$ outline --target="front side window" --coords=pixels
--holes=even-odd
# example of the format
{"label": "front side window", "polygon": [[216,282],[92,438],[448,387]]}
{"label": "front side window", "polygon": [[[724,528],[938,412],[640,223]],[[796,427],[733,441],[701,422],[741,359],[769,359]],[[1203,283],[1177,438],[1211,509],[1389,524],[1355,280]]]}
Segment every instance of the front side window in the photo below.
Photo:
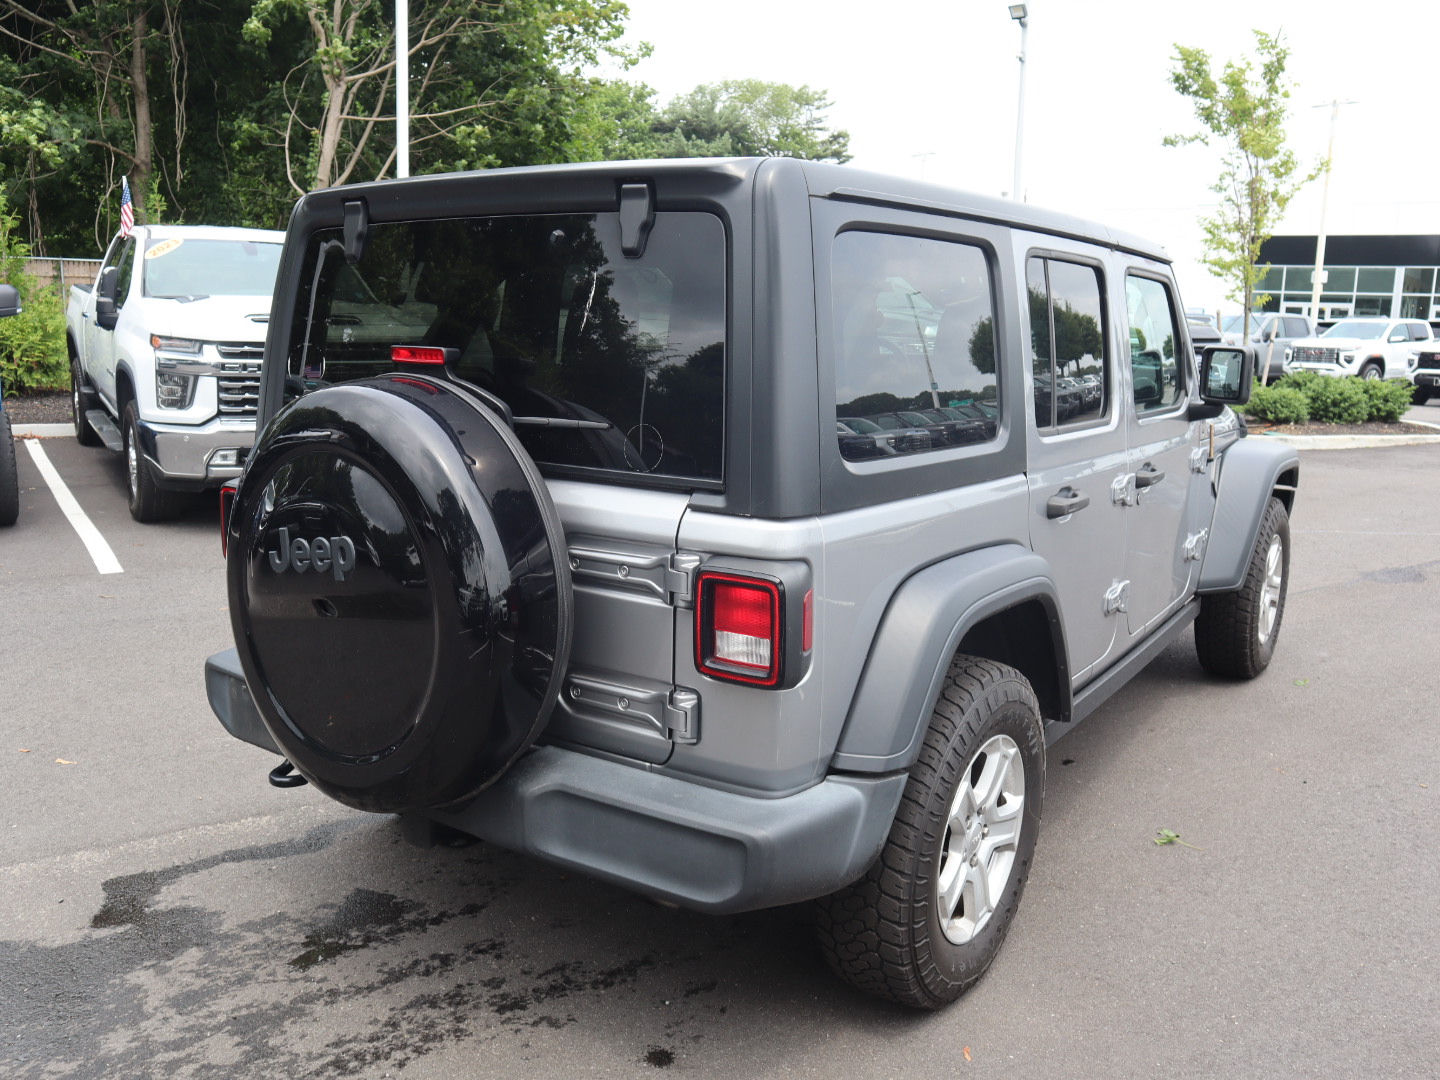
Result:
{"label": "front side window", "polygon": [[1104,306],[1100,272],[1091,266],[1055,259],[1032,257],[1027,261],[1027,290],[1031,329],[1031,363],[1034,386],[1034,410],[1038,427],[1045,429],[1097,420],[1105,414],[1109,398],[1105,361]]}
{"label": "front side window", "polygon": [[312,238],[301,277],[288,360],[287,394],[393,371],[392,347],[424,345],[449,349],[454,374],[503,399],[515,415],[515,429],[526,450],[542,465],[652,476],[666,483],[722,480],[726,346],[726,246],[722,222],[707,213],[658,212],[642,257],[624,256],[617,213],[490,217],[371,225],[362,258],[352,266],[346,259],[339,229],[321,231]]}
{"label": "front side window", "polygon": [[1144,413],[1169,408],[1179,401],[1184,390],[1182,368],[1177,357],[1180,339],[1169,290],[1163,283],[1155,279],[1130,275],[1126,284],[1132,388],[1137,412]]}
{"label": "front side window", "polygon": [[836,237],[833,250],[833,322],[835,349],[836,419],[846,430],[839,435],[839,451],[848,460],[884,458],[986,443],[996,438],[999,419],[993,297],[988,260],[980,247],[961,242],[850,230]]}
{"label": "front side window", "polygon": [[134,267],[136,243],[133,236],[126,240],[123,248],[119,256],[115,296],[117,308],[123,306],[128,295]]}

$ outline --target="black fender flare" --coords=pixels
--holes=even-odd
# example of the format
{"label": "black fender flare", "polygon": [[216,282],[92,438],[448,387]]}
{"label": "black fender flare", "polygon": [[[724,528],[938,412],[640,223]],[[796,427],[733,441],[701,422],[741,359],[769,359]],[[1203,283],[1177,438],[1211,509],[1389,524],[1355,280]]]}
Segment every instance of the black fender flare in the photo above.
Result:
{"label": "black fender flare", "polygon": [[1028,601],[1037,600],[1049,613],[1050,643],[1061,668],[1058,680],[1065,701],[1061,711],[1068,716],[1070,679],[1057,590],[1049,564],[1044,558],[1019,544],[1007,543],[954,556],[916,572],[898,587],[879,624],[831,764],[836,769],[878,773],[907,767],[915,760],[947,670],[967,632],[987,618]]}
{"label": "black fender flare", "polygon": [[[1242,586],[1246,568],[1270,495],[1278,491],[1288,496],[1293,493],[1298,482],[1300,463],[1298,451],[1285,443],[1257,438],[1244,438],[1233,443],[1221,455],[1214,513],[1202,563],[1197,591],[1202,594],[1234,591]],[[1294,481],[1281,482],[1286,473],[1293,473]],[[1292,500],[1286,496],[1287,510]]]}

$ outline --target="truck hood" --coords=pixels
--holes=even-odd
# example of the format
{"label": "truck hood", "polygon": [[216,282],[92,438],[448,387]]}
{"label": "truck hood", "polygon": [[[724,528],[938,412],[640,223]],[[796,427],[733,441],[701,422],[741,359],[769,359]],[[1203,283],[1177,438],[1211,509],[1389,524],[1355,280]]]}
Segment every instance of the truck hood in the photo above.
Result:
{"label": "truck hood", "polygon": [[1353,338],[1319,337],[1295,339],[1291,344],[1290,348],[1323,348],[1336,349],[1340,351],[1359,351],[1369,348],[1382,346],[1385,342],[1376,340],[1365,340]]}
{"label": "truck hood", "polygon": [[264,343],[272,297],[268,296],[217,296],[188,302],[150,297],[144,299],[146,314],[144,323],[154,333],[169,337],[186,338],[211,342]]}

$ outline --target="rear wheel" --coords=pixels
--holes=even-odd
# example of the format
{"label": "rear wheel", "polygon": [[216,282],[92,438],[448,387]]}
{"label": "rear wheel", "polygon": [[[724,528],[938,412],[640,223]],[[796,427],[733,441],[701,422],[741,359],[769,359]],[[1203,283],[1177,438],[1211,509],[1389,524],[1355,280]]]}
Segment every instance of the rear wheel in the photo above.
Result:
{"label": "rear wheel", "polygon": [[135,520],[144,523],[167,520],[177,515],[180,505],[180,494],[160,488],[155,481],[151,465],[142,454],[138,439],[138,416],[134,401],[127,403],[123,415],[123,444],[130,514]]}
{"label": "rear wheel", "polygon": [[1272,657],[1283,617],[1288,581],[1290,538],[1287,510],[1279,499],[1272,497],[1266,508],[1241,588],[1235,592],[1204,596],[1195,627],[1196,649],[1201,664],[1210,674],[1233,678],[1253,678],[1266,669]]}
{"label": "rear wheel", "polygon": [[983,975],[1001,946],[1019,905],[1038,834],[1044,786],[1044,737],[1037,702],[1027,680],[1012,668],[975,657],[958,656],[952,663],[887,841],[875,863],[860,881],[817,902],[816,919],[820,944],[834,972],[860,989],[917,1008],[936,1009],[958,998]]}
{"label": "rear wheel", "polygon": [[18,518],[19,500],[18,476],[16,466],[15,449],[9,417],[0,410],[0,526],[13,525]]}

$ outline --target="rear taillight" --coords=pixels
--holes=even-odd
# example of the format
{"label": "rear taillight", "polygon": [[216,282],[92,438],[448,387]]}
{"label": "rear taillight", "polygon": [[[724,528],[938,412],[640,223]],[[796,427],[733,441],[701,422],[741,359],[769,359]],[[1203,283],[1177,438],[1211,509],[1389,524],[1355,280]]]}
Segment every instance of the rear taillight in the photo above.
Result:
{"label": "rear taillight", "polygon": [[228,556],[228,526],[238,488],[238,480],[229,480],[223,484],[219,490],[220,506],[220,522],[222,553],[222,557]]}
{"label": "rear taillight", "polygon": [[772,687],[780,681],[784,623],[781,586],[776,582],[716,572],[701,572],[698,577],[698,599],[696,615],[696,663],[700,671],[715,678]]}

